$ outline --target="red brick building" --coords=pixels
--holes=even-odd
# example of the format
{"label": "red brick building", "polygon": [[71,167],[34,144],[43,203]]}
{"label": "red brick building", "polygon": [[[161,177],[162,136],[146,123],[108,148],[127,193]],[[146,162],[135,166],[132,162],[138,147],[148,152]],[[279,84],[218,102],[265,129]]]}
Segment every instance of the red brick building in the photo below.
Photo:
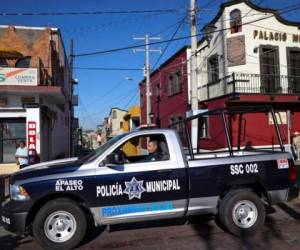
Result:
{"label": "red brick building", "polygon": [[[151,73],[150,80],[151,116],[152,123],[155,123],[157,127],[167,128],[171,123],[185,118],[186,113],[189,109],[189,96],[187,54],[188,48],[185,46],[179,50],[159,67],[158,69]],[[140,83],[140,96],[141,118],[141,124],[146,124],[146,104],[145,83],[144,81]]]}
{"label": "red brick building", "polygon": [[35,151],[39,154],[42,161],[58,158],[68,157],[72,154],[71,145],[73,117],[73,106],[78,101],[77,96],[73,96],[73,82],[71,76],[71,72],[63,41],[59,29],[55,28],[12,26],[1,25],[0,28],[0,172],[6,172],[5,167],[14,165],[16,145],[20,140],[26,141],[29,152]]}

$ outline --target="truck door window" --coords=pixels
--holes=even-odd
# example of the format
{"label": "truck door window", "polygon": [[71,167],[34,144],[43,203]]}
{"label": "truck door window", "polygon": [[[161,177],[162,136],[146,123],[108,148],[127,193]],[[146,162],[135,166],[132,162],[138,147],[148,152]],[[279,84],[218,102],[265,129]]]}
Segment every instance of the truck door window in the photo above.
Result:
{"label": "truck door window", "polygon": [[149,135],[137,136],[130,139],[124,143],[114,151],[116,153],[122,151],[126,159],[125,163],[134,163],[143,162],[158,161],[169,160],[169,152],[165,137],[161,134]]}

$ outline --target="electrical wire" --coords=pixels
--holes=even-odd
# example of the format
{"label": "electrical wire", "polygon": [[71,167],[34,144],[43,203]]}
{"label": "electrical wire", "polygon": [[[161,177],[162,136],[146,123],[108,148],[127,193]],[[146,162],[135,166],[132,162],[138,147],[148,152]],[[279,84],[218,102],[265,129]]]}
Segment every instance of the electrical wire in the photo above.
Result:
{"label": "electrical wire", "polygon": [[[115,52],[143,47],[144,47],[144,44],[141,45],[131,46],[130,46],[112,49],[108,50],[98,51],[86,53],[72,55],[70,56],[79,57],[88,56],[104,54]],[[155,42],[151,42],[150,41],[149,46],[152,45],[161,44],[170,42],[175,41],[187,39],[192,37],[194,36],[191,35],[187,36],[179,37],[162,41]],[[254,20],[244,23],[243,24],[243,25],[247,25],[270,18],[276,15],[274,14]],[[280,14],[287,13],[296,10],[300,9],[300,5],[298,3],[298,6],[291,9],[287,9],[288,7],[284,8],[288,10],[285,10],[280,12]],[[222,31],[230,30],[230,28],[222,28],[224,29],[219,29],[214,31],[208,32],[206,32],[206,34],[210,34],[215,33]],[[195,35],[193,35],[197,37],[200,36],[204,34],[204,32],[202,32]]]}
{"label": "electrical wire", "polygon": [[6,12],[2,12],[1,11],[0,16],[69,16],[90,15],[98,15],[117,14],[115,15],[124,14],[133,14],[154,13],[162,13],[160,14],[167,13],[176,13],[180,12],[180,10],[174,9],[157,9],[155,10],[135,10],[115,11],[95,11],[75,12],[17,12],[12,13]]}
{"label": "electrical wire", "polygon": [[[151,68],[155,69],[155,68],[165,53],[169,46],[171,42],[169,41],[166,45],[162,53],[161,53],[159,57],[156,61],[153,67]],[[171,40],[175,37],[178,32],[180,28],[183,24],[186,18],[186,15],[185,17],[180,20],[182,21],[180,21],[178,26],[171,37]]]}

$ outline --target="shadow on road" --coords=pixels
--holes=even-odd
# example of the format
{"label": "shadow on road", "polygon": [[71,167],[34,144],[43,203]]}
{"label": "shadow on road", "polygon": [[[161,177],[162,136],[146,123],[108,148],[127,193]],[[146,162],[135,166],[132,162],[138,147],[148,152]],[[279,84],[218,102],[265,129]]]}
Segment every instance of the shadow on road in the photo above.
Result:
{"label": "shadow on road", "polygon": [[300,221],[300,213],[298,212],[294,209],[287,205],[283,203],[276,205],[289,215],[295,219],[295,220]]}
{"label": "shadow on road", "polygon": [[210,223],[209,225],[210,221],[214,219],[214,216],[212,215],[201,215],[203,216],[199,216],[191,217],[189,220],[189,224],[191,224],[197,233],[198,236],[205,242],[206,246],[205,250],[206,249],[208,250],[212,250],[214,249],[213,240],[213,233],[212,235],[213,229],[214,228]]}
{"label": "shadow on road", "polygon": [[7,236],[0,237],[0,249],[3,250],[11,250],[15,249],[19,246],[24,244],[29,243],[33,241],[32,239],[25,238],[21,236],[13,235],[5,235]]}

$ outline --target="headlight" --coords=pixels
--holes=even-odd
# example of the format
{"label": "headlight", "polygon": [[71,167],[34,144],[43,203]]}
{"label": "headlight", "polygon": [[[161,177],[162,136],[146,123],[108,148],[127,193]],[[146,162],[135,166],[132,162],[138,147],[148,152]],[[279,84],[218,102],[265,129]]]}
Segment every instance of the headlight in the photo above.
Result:
{"label": "headlight", "polygon": [[20,201],[24,201],[29,200],[30,197],[25,188],[19,185],[10,185],[10,196],[12,200]]}

